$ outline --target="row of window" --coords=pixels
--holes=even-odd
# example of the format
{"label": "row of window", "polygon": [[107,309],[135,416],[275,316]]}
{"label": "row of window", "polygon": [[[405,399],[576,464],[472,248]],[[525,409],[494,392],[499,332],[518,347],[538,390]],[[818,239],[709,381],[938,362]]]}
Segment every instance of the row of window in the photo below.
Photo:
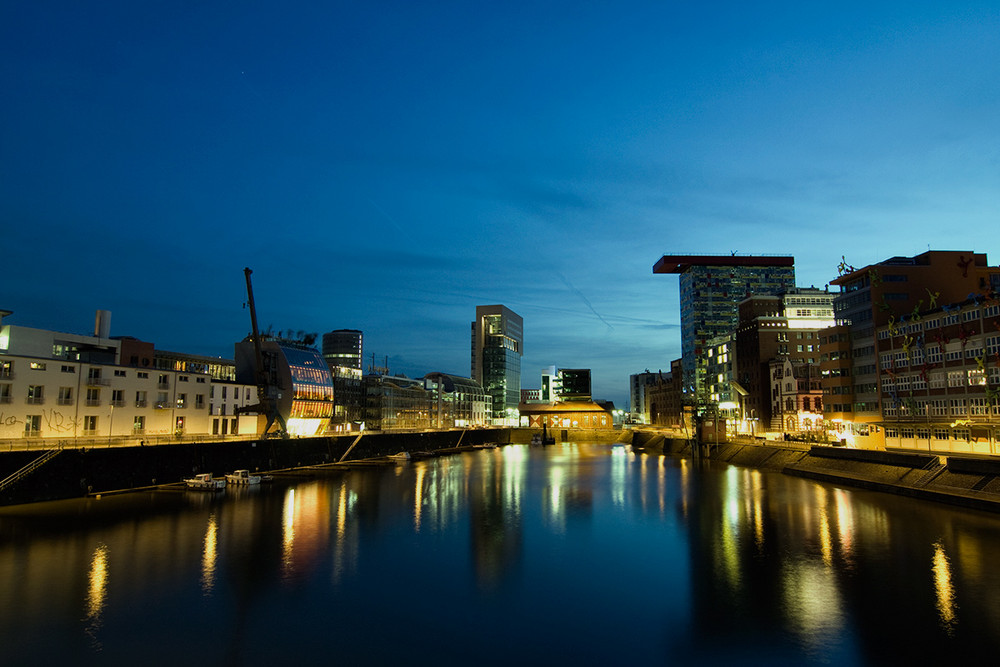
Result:
{"label": "row of window", "polygon": [[[27,389],[26,404],[45,404],[45,385],[29,385]],[[86,406],[98,406],[102,404],[101,397],[102,390],[98,387],[87,387],[85,397]],[[60,387],[58,391],[57,405],[74,405],[74,387]],[[124,390],[120,389],[112,389],[109,404],[114,407],[122,407],[126,405]],[[11,384],[3,383],[0,387],[0,403],[11,403]],[[147,391],[140,390],[135,392],[135,408],[141,408],[147,407]],[[182,409],[188,407],[188,393],[178,393],[174,402],[174,407]],[[170,401],[166,392],[157,393],[156,407],[160,408],[169,407]],[[195,394],[194,399],[194,409],[203,409],[205,405],[205,394]]]}
{"label": "row of window", "polygon": [[904,427],[902,428],[886,428],[886,438],[892,438],[928,440],[932,438],[936,440],[949,440],[970,441],[970,431],[967,429],[955,428],[957,429],[939,428],[918,428]]}

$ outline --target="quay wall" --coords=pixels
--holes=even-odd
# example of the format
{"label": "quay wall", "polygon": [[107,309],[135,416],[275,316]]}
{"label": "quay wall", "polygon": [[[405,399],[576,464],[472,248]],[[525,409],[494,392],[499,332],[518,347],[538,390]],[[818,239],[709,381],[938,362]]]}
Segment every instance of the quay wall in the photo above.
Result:
{"label": "quay wall", "polygon": [[[348,460],[375,458],[401,452],[436,451],[456,447],[510,442],[510,429],[456,429],[447,431],[366,433],[352,449],[358,435],[285,439],[271,439],[98,448],[65,448],[40,468],[0,491],[0,505],[62,499],[177,482],[198,473],[225,474],[237,469],[256,471],[272,471],[337,462],[349,452]],[[20,470],[44,454],[45,450],[0,452],[0,481]]]}
{"label": "quay wall", "polygon": [[640,446],[677,457],[687,457],[778,472],[838,485],[867,489],[987,511],[1000,512],[1000,459],[964,456],[941,456],[923,453],[891,452],[838,447],[754,442],[711,445],[703,443],[695,445],[689,439],[655,432],[637,431],[632,437],[633,446]]}

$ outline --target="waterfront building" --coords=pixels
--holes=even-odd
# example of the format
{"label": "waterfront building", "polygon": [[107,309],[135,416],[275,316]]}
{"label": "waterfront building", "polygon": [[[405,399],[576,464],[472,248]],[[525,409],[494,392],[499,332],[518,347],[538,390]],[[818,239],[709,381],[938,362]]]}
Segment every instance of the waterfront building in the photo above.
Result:
{"label": "waterfront building", "polygon": [[[789,432],[788,426],[787,400],[780,401],[781,410],[773,409],[779,404],[774,393],[775,368],[771,364],[788,359],[796,376],[818,377],[820,372],[820,331],[834,324],[833,305],[834,293],[810,287],[793,289],[777,295],[755,295],[741,301],[738,308],[739,322],[735,335],[735,378],[746,394],[743,400],[743,430],[755,435],[768,431]],[[795,405],[810,405],[809,414],[796,415],[792,423],[814,425],[815,399],[804,395],[798,396],[797,382]],[[778,370],[784,378],[784,366]],[[811,370],[800,368],[809,365]]]}
{"label": "waterfront building", "polygon": [[540,403],[524,403],[519,406],[521,427],[542,428],[543,424],[549,428],[614,429],[614,405],[612,401],[567,401]]}
{"label": "waterfront building", "polygon": [[779,431],[786,434],[824,431],[822,407],[823,396],[820,378],[820,365],[815,363],[797,362],[786,356],[782,358],[775,358],[769,361],[771,406],[771,431]]}
{"label": "waterfront building", "polygon": [[[880,386],[892,369],[880,367],[880,355],[890,339],[883,343],[876,338],[877,330],[902,330],[915,341],[922,335],[924,348],[932,348],[933,336],[941,331],[931,331],[922,320],[924,312],[933,312],[944,304],[961,303],[967,299],[993,294],[1000,290],[1000,267],[989,267],[986,254],[965,251],[929,251],[913,257],[895,257],[859,269],[842,262],[838,277],[830,283],[841,288],[834,300],[836,326],[823,331],[821,337],[824,416],[830,422],[838,437],[858,447],[882,449],[887,443],[882,424],[886,405]],[[928,364],[941,364],[942,360],[928,358]],[[951,350],[952,354],[962,354],[961,350]],[[906,355],[900,349],[895,354]]]}
{"label": "waterfront building", "polygon": [[[592,399],[591,386],[591,369],[558,369],[554,366],[549,366],[541,371],[541,387],[535,400],[543,402],[576,401],[588,401]],[[526,399],[522,391],[522,402]]]}
{"label": "waterfront building", "polygon": [[521,317],[503,305],[476,306],[476,318],[471,325],[471,377],[482,386],[491,397],[493,425],[516,425],[518,421],[517,411],[520,398],[521,380],[521,359],[523,355],[523,321]]}
{"label": "waterfront building", "polygon": [[469,378],[442,373],[433,373],[423,376],[424,388],[430,393],[431,407],[431,422],[437,428],[484,426],[489,424],[492,411],[490,402],[491,398],[479,383]]}
{"label": "waterfront building", "polygon": [[423,380],[391,375],[384,373],[371,373],[362,377],[365,394],[364,417],[364,428],[372,430],[415,429],[428,429],[432,427],[432,392],[428,391]]}
{"label": "waterfront building", "polygon": [[647,402],[647,410],[650,424],[678,429],[684,428],[687,421],[687,411],[684,402],[683,371],[683,359],[676,359],[671,362],[669,373],[658,372],[655,383],[646,387]]}
{"label": "waterfront building", "polygon": [[[301,436],[317,435],[324,432],[334,412],[333,384],[329,369],[319,351],[301,341],[263,335],[261,339],[261,350],[265,373],[272,388],[276,389],[276,409],[283,419],[289,434]],[[236,381],[245,384],[256,384],[256,371],[257,365],[254,343],[249,337],[235,345]],[[266,427],[266,416],[262,414],[258,416],[259,429],[262,433]]]}
{"label": "waterfront building", "polygon": [[334,416],[332,420],[333,431],[351,431],[358,427],[363,418],[364,393],[362,384],[363,368],[363,334],[360,330],[342,329],[322,334],[322,354],[330,371],[334,386]]}
{"label": "waterfront building", "polygon": [[647,368],[644,372],[630,375],[629,383],[630,391],[629,396],[630,422],[638,424],[650,424],[649,405],[647,393],[647,388],[657,383],[658,373],[652,373]]}
{"label": "waterfront building", "polygon": [[[227,433],[255,434],[255,421],[241,419],[214,427],[212,397],[217,381],[208,370],[229,365],[230,361],[201,356],[202,365],[178,368],[158,368],[155,362],[158,353],[152,343],[110,336],[110,312],[98,311],[93,335],[66,333],[7,324],[2,319],[12,313],[0,310],[0,439],[103,439],[120,441],[204,436]],[[247,387],[241,384],[237,390],[244,396]]]}
{"label": "waterfront building", "polygon": [[885,448],[915,449],[941,453],[1000,454],[1000,301],[995,290],[970,293],[969,299],[910,314],[904,321],[891,321],[875,329],[879,375],[878,391]]}
{"label": "waterfront building", "polygon": [[683,381],[688,401],[704,410],[711,401],[707,380],[708,348],[714,342],[718,344],[719,337],[730,336],[738,325],[738,303],[750,295],[777,294],[794,288],[794,258],[790,256],[763,256],[665,255],[652,267],[655,274],[675,274],[679,276]]}

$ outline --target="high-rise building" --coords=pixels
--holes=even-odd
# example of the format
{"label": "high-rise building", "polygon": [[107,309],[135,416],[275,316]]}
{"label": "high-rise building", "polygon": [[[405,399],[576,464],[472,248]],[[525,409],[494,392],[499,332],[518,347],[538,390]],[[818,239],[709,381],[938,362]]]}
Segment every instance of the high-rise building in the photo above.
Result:
{"label": "high-rise building", "polygon": [[520,400],[520,384],[521,358],[523,354],[523,321],[521,317],[503,305],[476,306],[476,319],[471,325],[471,375],[491,397],[493,423],[506,423],[514,425],[518,423],[517,407]]}
{"label": "high-rise building", "polygon": [[362,384],[363,344],[363,333],[357,330],[343,329],[322,334],[322,354],[333,378],[335,411],[333,421],[334,429],[338,431],[353,430],[354,424],[363,420],[364,393]]}
{"label": "high-rise building", "polygon": [[703,404],[709,401],[706,379],[707,352],[709,345],[718,345],[720,340],[731,335],[738,326],[738,303],[750,295],[777,294],[795,288],[794,258],[790,256],[759,256],[665,255],[653,266],[653,273],[679,274],[681,322],[681,335],[684,391],[697,403]]}

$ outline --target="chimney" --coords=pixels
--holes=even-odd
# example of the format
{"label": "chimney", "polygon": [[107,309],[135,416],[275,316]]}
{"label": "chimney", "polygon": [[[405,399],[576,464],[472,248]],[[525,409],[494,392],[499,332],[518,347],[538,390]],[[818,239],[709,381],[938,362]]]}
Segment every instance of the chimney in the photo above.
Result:
{"label": "chimney", "polygon": [[110,328],[111,312],[106,310],[97,310],[95,321],[94,336],[100,338],[110,338]]}

